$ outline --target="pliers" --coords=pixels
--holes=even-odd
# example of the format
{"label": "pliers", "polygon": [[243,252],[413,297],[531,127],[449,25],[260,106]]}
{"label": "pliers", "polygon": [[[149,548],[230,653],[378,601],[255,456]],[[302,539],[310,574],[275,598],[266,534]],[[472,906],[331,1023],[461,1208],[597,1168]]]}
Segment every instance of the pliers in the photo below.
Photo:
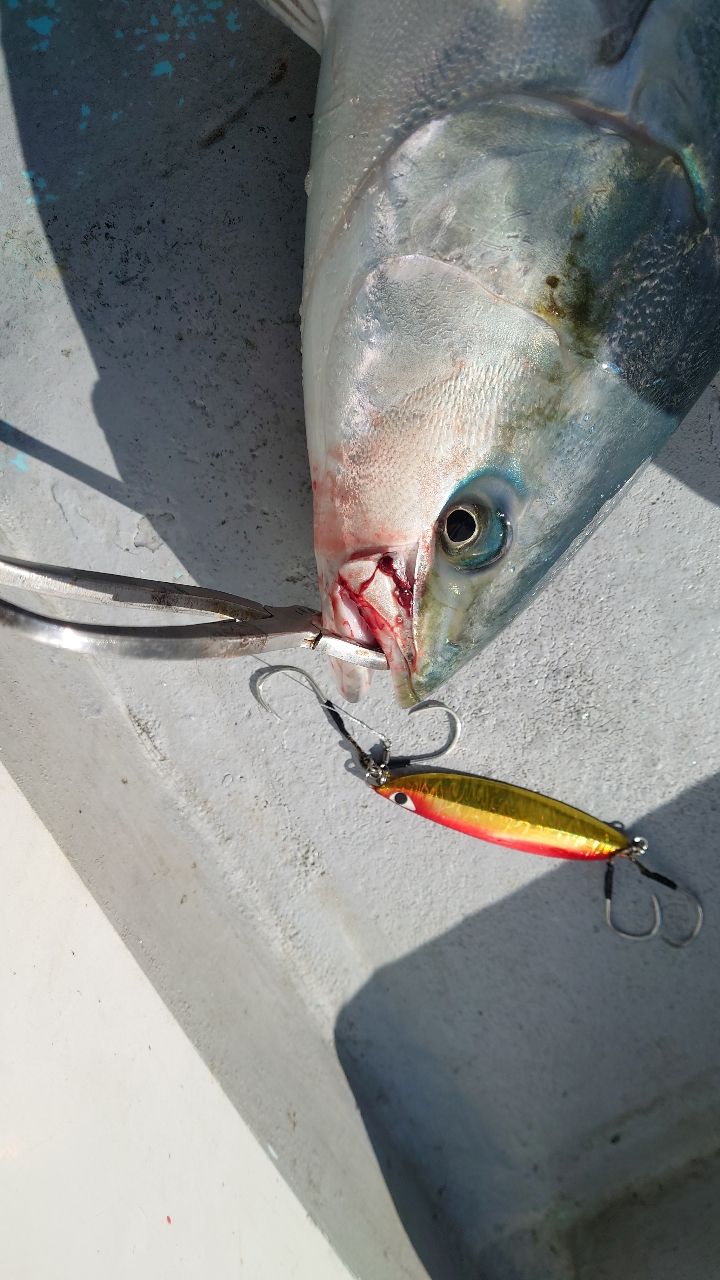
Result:
{"label": "pliers", "polygon": [[377,669],[388,669],[382,651],[324,631],[315,609],[298,606],[272,607],[224,592],[201,587],[28,562],[12,558],[0,558],[0,585],[58,595],[70,600],[102,602],[171,612],[215,615],[216,621],[160,626],[110,626],[55,619],[28,610],[0,598],[0,624],[36,641],[70,651],[91,654],[114,653],[133,657],[171,659],[225,658],[289,650],[306,649],[356,665]]}

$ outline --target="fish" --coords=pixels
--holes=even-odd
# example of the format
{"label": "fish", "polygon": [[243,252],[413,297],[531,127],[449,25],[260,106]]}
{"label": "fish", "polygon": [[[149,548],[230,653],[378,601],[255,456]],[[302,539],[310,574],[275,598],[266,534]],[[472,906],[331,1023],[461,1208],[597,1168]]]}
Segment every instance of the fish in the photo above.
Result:
{"label": "fish", "polygon": [[[401,706],[426,698],[500,633],[584,542],[682,420],[720,366],[720,9],[714,0],[260,0],[321,54],[310,164],[302,309],[303,378],[323,626],[328,630],[383,649]],[[352,702],[365,694],[370,674],[336,661],[340,691]]]}

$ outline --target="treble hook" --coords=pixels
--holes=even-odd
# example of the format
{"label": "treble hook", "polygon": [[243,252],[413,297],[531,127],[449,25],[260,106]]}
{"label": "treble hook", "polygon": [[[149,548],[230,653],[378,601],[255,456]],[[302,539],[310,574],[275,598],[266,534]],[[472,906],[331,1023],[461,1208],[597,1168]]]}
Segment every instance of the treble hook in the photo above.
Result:
{"label": "treble hook", "polygon": [[[263,695],[263,688],[273,675],[284,674],[297,683],[302,684],[312,692],[333,725],[353,749],[360,765],[364,769],[369,781],[384,778],[390,768],[399,768],[439,758],[453,751],[461,735],[462,723],[457,713],[440,701],[428,700],[412,708],[410,713],[432,709],[441,709],[450,719],[450,728],[448,738],[440,748],[431,751],[400,757],[391,757],[392,745],[390,739],[356,716],[344,710],[340,711],[308,673],[295,665],[284,664],[268,666],[253,674],[250,681],[251,690],[256,700],[267,711],[280,718]],[[348,731],[345,720],[350,720],[377,736],[383,749],[380,761],[364,750]]]}
{"label": "treble hook", "polygon": [[[615,934],[628,940],[648,940],[658,935],[669,946],[679,949],[689,945],[698,935],[703,925],[704,915],[701,903],[692,892],[672,879],[641,864],[639,860],[647,849],[647,842],[641,837],[635,837],[629,845],[609,860],[605,873],[605,922]],[[650,898],[653,914],[653,925],[644,932],[635,933],[620,928],[613,919],[612,908],[614,881],[614,857],[624,857],[635,867],[640,875],[684,896],[694,908],[695,918],[693,926],[688,933],[674,938],[663,929],[664,919],[661,906],[656,893],[651,893]]]}

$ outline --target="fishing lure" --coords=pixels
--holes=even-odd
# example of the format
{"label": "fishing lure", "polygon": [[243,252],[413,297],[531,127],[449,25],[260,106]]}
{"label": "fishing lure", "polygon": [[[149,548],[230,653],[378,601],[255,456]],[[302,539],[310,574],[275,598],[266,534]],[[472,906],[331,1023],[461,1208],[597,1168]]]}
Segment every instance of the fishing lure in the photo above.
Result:
{"label": "fishing lure", "polygon": [[[443,702],[425,701],[414,710],[441,708],[450,718],[452,729],[447,743],[438,750],[410,757],[392,757],[390,740],[380,733],[381,752],[366,752],[347,730],[346,719],[370,728],[348,712],[341,713],[302,668],[284,665],[263,668],[251,682],[256,699],[269,711],[261,690],[274,673],[284,672],[306,684],[352,751],[367,782],[377,794],[424,818],[487,841],[550,857],[605,862],[605,920],[612,930],[625,938],[644,939],[660,934],[669,945],[685,946],[697,936],[703,924],[703,910],[695,896],[670,878],[650,870],[639,861],[648,846],[640,836],[629,841],[621,826],[605,823],[566,804],[522,787],[484,777],[441,769],[417,768],[450,753],[460,737],[461,721]],[[296,607],[274,608],[224,592],[198,587],[1,558],[0,584],[35,592],[58,594],[66,599],[153,609],[165,614],[213,615],[216,620],[178,625],[110,626],[51,618],[0,598],[0,629],[11,629],[36,642],[84,654],[115,653],[134,657],[176,659],[225,658],[290,649],[309,650],[346,663],[370,668],[387,666],[384,655],[368,645],[326,632],[312,610]],[[614,862],[618,857],[629,860],[645,878],[687,897],[696,912],[693,928],[676,939],[662,929],[663,916],[656,894],[650,894],[654,921],[647,931],[633,934],[618,927],[613,917]]]}
{"label": "fishing lure", "polygon": [[[332,724],[352,750],[357,766],[375,793],[407,811],[470,836],[511,848],[553,858],[605,863],[605,922],[617,935],[634,940],[646,940],[659,934],[670,946],[683,947],[696,938],[703,924],[703,909],[696,897],[674,880],[643,865],[640,860],[648,847],[643,837],[629,838],[621,824],[607,823],[565,803],[520,786],[487,777],[444,769],[421,767],[452,752],[460,737],[461,723],[457,714],[441,702],[426,701],[413,710],[440,708],[450,717],[451,729],[448,741],[438,750],[412,756],[392,756],[390,739],[379,733],[381,747],[367,752],[349,732],[346,719],[368,728],[362,720],[339,709],[301,668],[284,665],[264,668],[251,681],[254,697],[267,710],[275,713],[263,695],[264,687],[273,676],[284,673],[311,690]],[[648,930],[634,934],[617,926],[613,914],[615,859],[626,859],[647,879],[684,896],[693,906],[695,917],[691,930],[677,938],[663,930],[663,913],[656,893],[651,894],[653,921]]]}

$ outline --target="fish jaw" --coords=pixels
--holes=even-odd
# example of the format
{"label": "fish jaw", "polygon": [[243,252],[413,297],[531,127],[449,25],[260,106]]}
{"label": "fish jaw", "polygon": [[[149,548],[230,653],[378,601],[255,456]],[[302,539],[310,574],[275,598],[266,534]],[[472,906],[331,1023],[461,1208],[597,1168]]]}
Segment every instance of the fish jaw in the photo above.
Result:
{"label": "fish jaw", "polygon": [[[359,553],[340,567],[329,590],[324,593],[323,623],[337,634],[377,646],[384,652],[391,674],[397,699],[401,705],[412,705],[416,700],[412,682],[417,660],[414,631],[415,574],[416,550],[392,552],[383,549],[369,553]],[[343,696],[350,701],[358,701],[368,690],[371,672],[335,660],[333,670]]]}

